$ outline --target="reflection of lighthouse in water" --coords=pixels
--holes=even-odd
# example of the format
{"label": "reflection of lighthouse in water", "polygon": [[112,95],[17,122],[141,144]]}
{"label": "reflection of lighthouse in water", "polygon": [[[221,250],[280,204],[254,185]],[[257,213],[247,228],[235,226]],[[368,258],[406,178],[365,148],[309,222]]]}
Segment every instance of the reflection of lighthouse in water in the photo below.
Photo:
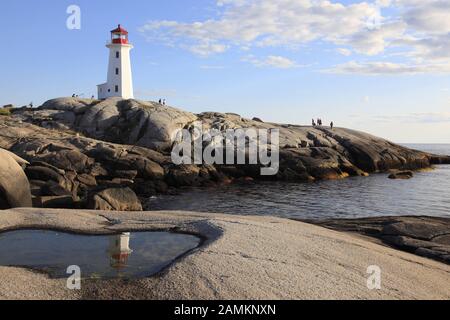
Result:
{"label": "reflection of lighthouse in water", "polygon": [[130,233],[122,233],[122,234],[111,236],[110,241],[109,253],[110,255],[110,263],[111,267],[119,270],[127,267],[128,259],[132,251],[129,247]]}

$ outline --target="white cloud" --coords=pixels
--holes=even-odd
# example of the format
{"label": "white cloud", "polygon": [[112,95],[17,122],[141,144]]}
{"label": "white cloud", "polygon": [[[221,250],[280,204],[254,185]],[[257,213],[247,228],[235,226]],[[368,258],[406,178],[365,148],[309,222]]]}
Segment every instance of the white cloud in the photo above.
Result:
{"label": "white cloud", "polygon": [[191,52],[200,56],[204,56],[205,57],[211,55],[209,54],[221,53],[225,52],[227,50],[227,46],[222,44],[204,42],[197,45],[192,46],[188,48]]}
{"label": "white cloud", "polygon": [[398,63],[384,62],[364,62],[362,63],[354,61],[347,62],[349,63],[342,64],[330,69],[325,70],[323,71],[328,73],[345,74],[375,75],[410,75],[430,73],[433,74],[439,74],[450,73],[450,64],[429,64],[411,65]]}
{"label": "white cloud", "polygon": [[401,1],[400,4],[403,3],[407,7],[403,16],[405,22],[415,30],[419,32],[424,32],[430,34],[446,34],[450,32],[450,2],[447,0],[429,0],[420,2],[414,1]]}
{"label": "white cloud", "polygon": [[284,57],[280,56],[268,56],[263,59],[259,59],[254,57],[255,56],[249,56],[241,60],[248,62],[249,62],[258,67],[270,67],[284,69],[288,69],[302,67],[296,63],[296,62]]}
{"label": "white cloud", "polygon": [[357,53],[373,56],[384,52],[387,47],[394,41],[403,35],[406,29],[406,26],[404,22],[394,22],[390,23],[385,23],[380,27],[372,30],[366,29],[356,33],[348,40],[348,44],[352,46]]}
{"label": "white cloud", "polygon": [[[349,62],[334,69],[343,73],[356,72],[366,74],[387,74],[450,73],[450,0],[370,0],[347,4],[341,1],[317,0],[217,0],[218,17],[189,23],[177,21],[150,21],[140,28],[140,32],[150,41],[159,41],[169,46],[180,47],[202,57],[222,53],[232,49],[250,51],[263,47],[271,47],[295,49],[314,44],[319,41],[334,45],[337,52],[345,56],[357,54],[378,57],[379,62]],[[270,65],[288,68],[293,66],[288,61],[271,56],[273,58],[254,58],[255,66]],[[387,60],[394,54],[402,59],[401,63]]]}
{"label": "white cloud", "polygon": [[349,56],[352,55],[352,51],[350,49],[342,48],[337,48],[336,51],[340,54],[345,56]]}
{"label": "white cloud", "polygon": [[377,6],[382,8],[385,7],[389,7],[391,4],[391,0],[376,0],[376,2],[375,2]]}
{"label": "white cloud", "polygon": [[366,120],[373,121],[381,123],[414,123],[425,124],[450,123],[450,112],[426,112],[422,113],[411,113],[388,115],[382,115],[353,114],[348,117],[353,119]]}
{"label": "white cloud", "polygon": [[445,35],[440,35],[432,36],[424,38],[420,38],[411,36],[409,37],[405,37],[396,41],[396,45],[408,46],[412,49],[408,54],[408,56],[413,58],[418,61],[424,61],[422,60],[431,61],[450,61],[450,33]]}
{"label": "white cloud", "polygon": [[368,19],[379,12],[375,5],[364,2],[348,5],[322,0],[279,0],[275,1],[255,0],[223,0],[216,2],[222,10],[221,16],[217,19],[212,19],[190,23],[186,23],[175,21],[151,21],[140,28],[141,33],[145,35],[150,41],[159,40],[171,45],[180,44],[194,52],[203,55],[211,54],[224,51],[233,46],[255,47],[282,46],[293,46],[316,40],[324,40],[333,42],[341,41],[366,27]]}
{"label": "white cloud", "polygon": [[430,123],[450,123],[450,113],[446,112],[439,113],[435,113],[429,112],[431,113],[414,113],[399,115],[388,116],[382,115],[372,117],[376,121],[383,122],[414,123],[423,123],[421,124]]}

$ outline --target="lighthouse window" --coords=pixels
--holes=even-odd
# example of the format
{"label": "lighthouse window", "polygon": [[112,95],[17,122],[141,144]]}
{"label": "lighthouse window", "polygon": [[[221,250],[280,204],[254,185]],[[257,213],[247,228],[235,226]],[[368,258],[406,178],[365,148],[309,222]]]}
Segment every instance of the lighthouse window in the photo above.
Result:
{"label": "lighthouse window", "polygon": [[119,68],[116,68],[116,75],[119,75]]}
{"label": "lighthouse window", "polygon": [[117,84],[115,87],[115,92],[119,92],[119,87]]}
{"label": "lighthouse window", "polygon": [[118,50],[116,53],[116,58],[119,58],[120,56],[120,54]]}

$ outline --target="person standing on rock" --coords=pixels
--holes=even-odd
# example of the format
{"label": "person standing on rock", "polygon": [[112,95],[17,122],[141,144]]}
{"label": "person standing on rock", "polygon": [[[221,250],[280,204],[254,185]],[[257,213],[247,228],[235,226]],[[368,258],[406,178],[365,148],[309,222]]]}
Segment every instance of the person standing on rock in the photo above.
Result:
{"label": "person standing on rock", "polygon": [[331,130],[333,130],[334,125],[333,120],[330,124]]}
{"label": "person standing on rock", "polygon": [[162,99],[159,99],[159,104],[162,105]]}
{"label": "person standing on rock", "polygon": [[312,126],[315,127],[316,125],[315,121],[316,120],[312,119]]}

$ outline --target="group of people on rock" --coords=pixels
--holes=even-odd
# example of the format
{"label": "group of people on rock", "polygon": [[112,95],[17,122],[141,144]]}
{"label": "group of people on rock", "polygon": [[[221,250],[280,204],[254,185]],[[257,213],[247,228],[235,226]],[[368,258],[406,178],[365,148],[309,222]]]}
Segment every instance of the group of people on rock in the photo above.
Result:
{"label": "group of people on rock", "polygon": [[[74,93],[72,96],[72,98],[78,98],[81,96],[79,95]],[[95,97],[93,94],[91,97],[91,100],[95,99]],[[85,94],[80,95],[82,96]]]}
{"label": "group of people on rock", "polygon": [[[322,126],[323,124],[322,119],[318,118],[317,121],[317,123],[315,119],[312,119],[312,126],[314,127],[318,126]],[[333,129],[334,125],[333,120],[330,124],[331,129]]]}
{"label": "group of people on rock", "polygon": [[166,105],[166,99],[159,99],[159,101],[158,101],[160,105]]}
{"label": "group of people on rock", "polygon": [[320,126],[322,126],[322,119],[318,118],[316,123],[314,119],[312,120],[313,126],[317,126],[315,125]]}

